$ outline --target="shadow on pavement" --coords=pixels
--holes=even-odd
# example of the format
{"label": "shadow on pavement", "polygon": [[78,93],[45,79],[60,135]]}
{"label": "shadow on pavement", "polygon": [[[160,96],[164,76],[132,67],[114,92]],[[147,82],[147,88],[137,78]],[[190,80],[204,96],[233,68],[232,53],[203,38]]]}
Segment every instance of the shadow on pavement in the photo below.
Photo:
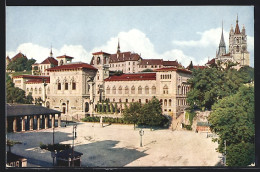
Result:
{"label": "shadow on pavement", "polygon": [[113,148],[120,142],[118,141],[110,140],[106,140],[104,141],[100,141],[88,144],[76,146],[75,149],[76,150],[82,153],[83,153],[81,161],[82,161],[82,167],[122,167],[142,157],[147,155],[146,153],[140,152],[134,149],[120,148]]}

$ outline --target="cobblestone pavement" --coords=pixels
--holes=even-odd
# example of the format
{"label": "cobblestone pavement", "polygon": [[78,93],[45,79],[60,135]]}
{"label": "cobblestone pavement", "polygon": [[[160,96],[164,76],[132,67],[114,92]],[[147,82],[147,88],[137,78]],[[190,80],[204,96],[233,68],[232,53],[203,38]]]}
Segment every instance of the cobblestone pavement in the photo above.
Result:
{"label": "cobblestone pavement", "polygon": [[[197,133],[190,131],[172,131],[168,129],[154,130],[144,129],[144,134],[142,138],[143,147],[140,147],[140,140],[139,129],[134,130],[132,125],[120,125],[114,124],[110,125],[104,124],[104,128],[98,123],[77,123],[77,137],[75,140],[75,150],[83,153],[82,158],[82,167],[113,167],[136,166],[214,166],[218,164],[220,159],[218,157],[220,154],[215,151],[217,147],[217,143],[213,143],[210,138],[206,138],[207,133]],[[47,144],[51,144],[53,137],[53,129],[47,129],[45,130],[28,132],[24,133],[8,133],[7,138],[12,140],[21,141],[23,144],[18,144],[12,147],[12,152],[25,157],[28,159],[28,167],[52,167],[53,160],[49,151],[41,150],[39,147],[40,143]],[[55,143],[72,144],[72,123],[65,128],[63,123],[61,128],[55,128]]]}

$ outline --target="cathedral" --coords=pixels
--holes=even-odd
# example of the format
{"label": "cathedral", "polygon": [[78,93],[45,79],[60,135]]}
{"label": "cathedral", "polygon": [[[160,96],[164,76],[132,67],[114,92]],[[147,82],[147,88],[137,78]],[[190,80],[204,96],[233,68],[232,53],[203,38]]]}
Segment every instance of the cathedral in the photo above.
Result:
{"label": "cathedral", "polygon": [[239,68],[243,66],[249,66],[250,60],[250,54],[247,49],[247,39],[246,30],[244,26],[243,27],[241,31],[240,30],[238,22],[238,17],[237,15],[236,26],[234,31],[232,24],[229,34],[229,51],[227,54],[226,45],[224,40],[223,29],[223,23],[222,26],[222,30],[221,37],[218,49],[216,53],[216,59],[215,57],[216,62],[219,61],[223,63],[224,64],[228,62],[232,62],[236,64],[237,64],[237,68]]}

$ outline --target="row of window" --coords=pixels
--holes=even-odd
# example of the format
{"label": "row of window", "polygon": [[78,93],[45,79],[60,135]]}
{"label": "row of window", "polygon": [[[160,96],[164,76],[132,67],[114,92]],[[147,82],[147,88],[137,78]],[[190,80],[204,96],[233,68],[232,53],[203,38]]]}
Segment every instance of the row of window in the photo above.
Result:
{"label": "row of window", "polygon": [[171,79],[171,74],[166,74],[168,75],[162,75],[160,76],[162,80],[163,79]]}
{"label": "row of window", "polygon": [[[110,89],[109,85],[106,89],[106,94],[110,94],[112,93],[113,94],[121,94],[123,93],[123,89],[122,86],[119,86],[118,91],[115,86],[113,86],[112,91],[111,93],[110,93]],[[148,93],[155,94],[156,94],[156,88],[154,85],[151,89],[151,93],[149,88],[147,85],[144,89],[145,94],[150,94]],[[129,92],[131,92],[131,94],[135,94],[135,86],[132,86],[130,91],[129,89],[127,85],[124,90],[124,94],[129,94]],[[143,89],[140,85],[138,88],[138,94],[142,94],[143,90]],[[168,90],[168,87],[167,88]]]}
{"label": "row of window", "polygon": [[[64,83],[64,90],[68,90],[69,88],[69,83]],[[74,82],[72,82],[72,90],[76,90],[76,83]],[[60,90],[61,90],[61,86],[62,87],[60,82],[59,84],[58,82],[57,89]]]}
{"label": "row of window", "polygon": [[178,86],[177,93],[178,95],[182,94],[180,95],[186,95],[190,89],[190,87],[188,86]]}
{"label": "row of window", "polygon": [[[120,65],[121,64],[110,64],[110,67],[118,67],[122,66],[123,68],[124,64]],[[135,65],[135,62],[133,62],[133,65]],[[129,66],[131,63],[132,62],[129,62]]]}
{"label": "row of window", "polygon": [[[171,107],[173,105],[172,100],[173,99],[166,100],[168,99],[160,99],[160,103],[161,102],[163,106],[167,106]],[[177,99],[177,105],[179,106],[184,105],[188,105],[186,99]],[[134,100],[136,99],[131,99],[131,103],[132,102],[138,101],[139,103],[144,103],[144,102],[142,102],[142,99],[138,99]],[[125,98],[125,102],[128,103],[130,102],[130,100],[126,99]],[[145,104],[146,103],[150,102],[149,101],[149,99],[145,99]],[[121,103],[122,101],[121,97],[119,100],[118,98],[118,102]],[[116,102],[116,100],[114,97],[112,102]],[[108,100],[109,101],[110,101],[109,97]]]}
{"label": "row of window", "polygon": [[[26,89],[28,94],[30,91],[31,93],[36,94],[41,94],[42,92],[42,88],[38,88],[40,89],[36,88],[32,89],[34,88],[28,88]],[[50,92],[50,88],[48,86],[47,90],[47,94],[51,93]]]}

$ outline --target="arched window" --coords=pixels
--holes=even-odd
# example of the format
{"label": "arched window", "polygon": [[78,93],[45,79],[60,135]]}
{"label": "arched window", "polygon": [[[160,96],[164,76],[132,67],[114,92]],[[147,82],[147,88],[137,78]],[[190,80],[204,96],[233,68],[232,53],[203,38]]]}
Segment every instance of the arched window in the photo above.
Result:
{"label": "arched window", "polygon": [[142,94],[142,87],[140,85],[138,88],[138,94]]}
{"label": "arched window", "polygon": [[35,90],[35,94],[37,94],[37,88],[33,89]]}
{"label": "arched window", "polygon": [[163,88],[163,94],[168,94],[168,86],[166,84]]}
{"label": "arched window", "polygon": [[119,86],[118,93],[121,94],[122,94],[122,88],[123,87]]}
{"label": "arched window", "polygon": [[171,106],[172,101],[173,100],[169,99],[169,106]]}
{"label": "arched window", "polygon": [[165,99],[164,102],[164,106],[167,106],[167,99]]}
{"label": "arched window", "polygon": [[125,94],[129,94],[129,89],[127,85],[125,88]]}
{"label": "arched window", "polygon": [[112,93],[115,94],[116,94],[116,87],[114,85]]}
{"label": "arched window", "polygon": [[97,64],[100,64],[100,57],[97,57]]}
{"label": "arched window", "polygon": [[149,94],[149,87],[147,85],[145,88],[145,94]]}
{"label": "arched window", "polygon": [[106,94],[110,94],[110,87],[108,86],[106,90]]}
{"label": "arched window", "polygon": [[41,90],[42,91],[40,87],[39,89],[39,94],[41,94]]}
{"label": "arched window", "polygon": [[29,92],[29,88],[27,88],[27,92]]}
{"label": "arched window", "polygon": [[152,88],[152,94],[156,94],[156,87],[154,85]]}
{"label": "arched window", "polygon": [[131,94],[135,94],[135,87],[133,85],[131,88]]}
{"label": "arched window", "polygon": [[30,92],[33,92],[33,88],[32,89],[31,87]]}

